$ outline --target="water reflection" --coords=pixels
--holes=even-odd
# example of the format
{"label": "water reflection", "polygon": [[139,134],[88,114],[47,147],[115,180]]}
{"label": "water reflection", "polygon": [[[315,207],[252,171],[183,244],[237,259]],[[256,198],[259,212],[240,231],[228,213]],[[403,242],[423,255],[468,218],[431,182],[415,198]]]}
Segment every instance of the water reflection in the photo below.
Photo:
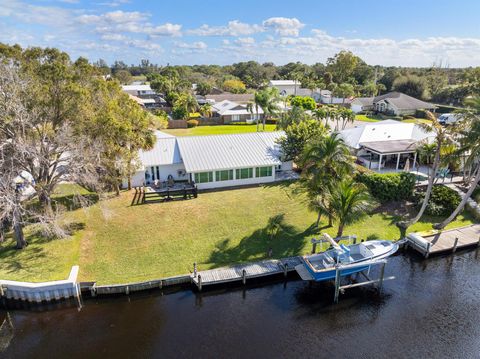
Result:
{"label": "water reflection", "polygon": [[383,291],[379,292],[372,288],[356,288],[345,292],[337,305],[332,304],[334,287],[327,283],[308,284],[290,276],[288,282],[282,279],[270,283],[252,282],[245,287],[239,286],[198,292],[187,289],[172,291],[160,290],[139,294],[106,299],[86,299],[80,312],[74,304],[64,303],[55,307],[45,306],[33,311],[17,307],[7,313],[0,313],[0,320],[8,324],[0,329],[1,356],[6,358],[43,357],[97,357],[159,357],[163,358],[194,357],[250,358],[263,357],[331,357],[382,358],[387,357],[477,358],[480,351],[480,314],[478,310],[480,287],[480,268],[477,251],[467,251],[451,256],[432,258],[426,261],[416,255],[400,255],[390,259],[386,269],[386,275],[396,275],[396,280],[385,282]]}

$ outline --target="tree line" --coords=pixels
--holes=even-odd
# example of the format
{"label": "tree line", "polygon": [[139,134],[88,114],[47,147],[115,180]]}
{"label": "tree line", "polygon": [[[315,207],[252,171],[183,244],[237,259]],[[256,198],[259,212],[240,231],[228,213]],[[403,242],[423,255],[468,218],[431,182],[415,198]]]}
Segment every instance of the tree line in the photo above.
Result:
{"label": "tree line", "polygon": [[124,84],[133,81],[132,76],[144,76],[148,78],[156,74],[169,77],[173,74],[189,88],[194,82],[197,86],[197,93],[204,95],[208,93],[215,87],[229,92],[238,93],[253,91],[264,88],[270,80],[283,79],[297,80],[305,88],[313,89],[318,88],[331,90],[335,96],[341,97],[360,96],[373,96],[392,91],[400,91],[417,98],[447,105],[461,105],[464,98],[479,91],[480,68],[451,68],[438,63],[426,68],[396,67],[375,66],[369,65],[359,57],[348,51],[341,51],[323,63],[316,63],[312,65],[294,62],[279,66],[270,62],[261,64],[255,61],[240,62],[224,66],[217,65],[165,66],[155,64],[143,59],[139,65],[128,65],[121,61],[115,61],[111,67],[102,59],[93,64],[105,74],[111,74]]}

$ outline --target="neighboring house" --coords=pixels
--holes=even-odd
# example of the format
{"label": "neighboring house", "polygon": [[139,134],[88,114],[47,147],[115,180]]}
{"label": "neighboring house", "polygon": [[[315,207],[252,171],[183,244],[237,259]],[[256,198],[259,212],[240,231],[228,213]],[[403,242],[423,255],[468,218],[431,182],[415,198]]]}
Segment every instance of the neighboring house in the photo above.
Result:
{"label": "neighboring house", "polygon": [[127,93],[130,99],[134,100],[135,101],[141,106],[147,108],[154,108],[156,103],[155,99],[149,98],[140,98],[129,93]]}
{"label": "neighboring house", "polygon": [[329,90],[322,90],[318,93],[320,93],[320,102],[324,104],[343,104],[347,102],[349,100],[346,98],[338,97],[334,97],[331,91]]}
{"label": "neighboring house", "polygon": [[155,96],[156,92],[155,91],[151,89],[150,85],[146,84],[137,84],[133,85],[123,85],[122,87],[123,91],[124,91],[132,95],[139,97],[151,96]]}
{"label": "neighboring house", "polygon": [[269,87],[273,87],[277,89],[282,96],[295,95],[297,95],[297,91],[298,91],[301,85],[299,81],[295,80],[270,80],[269,83]]}
{"label": "neighboring house", "polygon": [[351,110],[356,113],[371,111],[374,109],[373,103],[374,97],[357,97],[359,98],[355,98],[351,101],[350,102]]}
{"label": "neighboring house", "polygon": [[300,96],[308,96],[314,98],[315,101],[320,101],[320,90],[313,90],[305,88],[301,88],[300,82],[295,80],[271,80],[269,83],[269,87],[273,87],[277,89],[282,96],[287,96],[291,95]]}
{"label": "neighboring house", "polygon": [[284,136],[284,132],[263,132],[240,134],[182,137],[176,137],[157,131],[157,141],[153,149],[149,151],[140,151],[140,168],[132,178],[132,186],[151,185],[155,180],[166,181],[170,177],[178,181],[194,181],[199,189],[206,189],[273,182],[282,179],[282,175],[292,173],[292,161],[282,162],[280,158],[280,147],[276,142],[280,137]]}
{"label": "neighboring house", "polygon": [[236,94],[225,92],[224,93],[218,94],[209,94],[205,96],[206,101],[212,104],[218,103],[223,101],[226,100],[234,102],[241,104],[245,104],[254,101],[254,94],[252,93],[240,94]]}
{"label": "neighboring house", "polygon": [[[255,122],[257,119],[257,115],[255,107],[252,108],[253,113],[249,111],[246,104],[240,104],[232,101],[226,100],[221,101],[221,102],[213,104],[212,107],[213,117],[220,117],[224,124],[235,122]],[[263,111],[260,107],[258,110],[258,118],[259,120],[263,118]]]}
{"label": "neighboring house", "polygon": [[413,123],[405,123],[393,120],[385,120],[383,121],[368,123],[364,125],[340,131],[339,135],[357,156],[359,163],[372,170],[380,170],[384,168],[388,168],[397,170],[402,169],[408,164],[413,168],[416,162],[416,151],[418,147],[425,143],[432,143],[435,138],[435,134],[426,132],[419,126]]}
{"label": "neighboring house", "polygon": [[158,108],[166,106],[166,101],[153,90],[151,89],[150,85],[146,84],[133,84],[131,85],[123,85],[122,90],[131,96],[135,96],[134,100],[136,101],[146,108]]}
{"label": "neighboring house", "polygon": [[415,115],[416,111],[421,109],[426,110],[433,110],[437,107],[433,104],[419,100],[415,98],[399,92],[392,92],[373,98],[373,107],[375,112],[384,113],[390,115],[400,116],[405,115]]}

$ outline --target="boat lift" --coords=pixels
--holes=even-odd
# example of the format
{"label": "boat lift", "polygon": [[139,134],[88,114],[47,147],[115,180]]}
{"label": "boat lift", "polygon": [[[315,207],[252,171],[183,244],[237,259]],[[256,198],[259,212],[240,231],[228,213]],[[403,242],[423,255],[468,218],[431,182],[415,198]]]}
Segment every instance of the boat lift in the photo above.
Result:
{"label": "boat lift", "polygon": [[[387,263],[387,259],[379,259],[365,262],[350,264],[345,264],[337,263],[335,266],[335,282],[334,303],[338,303],[340,293],[343,294],[346,289],[370,285],[375,285],[380,292],[384,281],[396,279],[394,276],[385,277],[385,267]],[[360,282],[352,283],[341,285],[342,276],[341,272],[365,266],[369,266],[367,271],[357,272],[366,279]],[[331,238],[328,234],[324,234],[322,239],[312,239],[313,248],[311,253],[315,253],[316,245],[322,243],[329,243],[334,248],[340,248],[336,240],[341,239],[347,239],[351,240],[355,243],[357,238],[352,236],[339,238],[335,240]],[[302,265],[295,266],[295,268],[302,279],[308,281],[314,281],[313,277],[307,269]],[[371,269],[376,266],[380,266],[380,276],[376,279],[371,279],[369,276]]]}

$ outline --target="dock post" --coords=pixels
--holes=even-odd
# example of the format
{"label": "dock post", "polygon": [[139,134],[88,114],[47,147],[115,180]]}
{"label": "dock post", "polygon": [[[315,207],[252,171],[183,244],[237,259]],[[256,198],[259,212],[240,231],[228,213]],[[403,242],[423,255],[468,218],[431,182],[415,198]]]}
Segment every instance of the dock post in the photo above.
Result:
{"label": "dock post", "polygon": [[246,283],[246,271],[244,268],[242,271],[242,281],[245,286]]}
{"label": "dock post", "polygon": [[340,286],[340,269],[338,268],[336,269],[335,284],[335,290],[334,299],[334,303],[338,303],[339,298]]}
{"label": "dock post", "polygon": [[384,278],[384,275],[386,263],[385,261],[382,265],[380,275],[378,289],[380,291],[382,290]]}
{"label": "dock post", "polygon": [[125,294],[128,295],[129,295],[130,290],[129,292],[129,286],[126,286],[125,290]]}
{"label": "dock post", "polygon": [[315,254],[316,252],[316,248],[317,244],[316,242],[312,242],[312,250],[311,254]]}
{"label": "dock post", "polygon": [[285,263],[284,266],[284,277],[287,277],[288,273],[288,263]]}
{"label": "dock post", "polygon": [[355,245],[357,241],[357,237],[355,235],[353,238],[353,244]]}
{"label": "dock post", "polygon": [[195,278],[197,275],[197,264],[198,263],[194,262],[193,267],[193,272]]}
{"label": "dock post", "polygon": [[455,253],[457,249],[458,243],[458,239],[459,241],[458,237],[456,237],[454,243],[453,250],[452,248],[452,253]]}
{"label": "dock post", "polygon": [[198,276],[198,288],[200,292],[202,289],[202,279],[200,273]]}
{"label": "dock post", "polygon": [[424,255],[425,259],[427,259],[429,257],[431,245],[431,243],[430,241],[427,245],[426,251]]}
{"label": "dock post", "polygon": [[477,243],[477,247],[480,247],[480,235]]}

